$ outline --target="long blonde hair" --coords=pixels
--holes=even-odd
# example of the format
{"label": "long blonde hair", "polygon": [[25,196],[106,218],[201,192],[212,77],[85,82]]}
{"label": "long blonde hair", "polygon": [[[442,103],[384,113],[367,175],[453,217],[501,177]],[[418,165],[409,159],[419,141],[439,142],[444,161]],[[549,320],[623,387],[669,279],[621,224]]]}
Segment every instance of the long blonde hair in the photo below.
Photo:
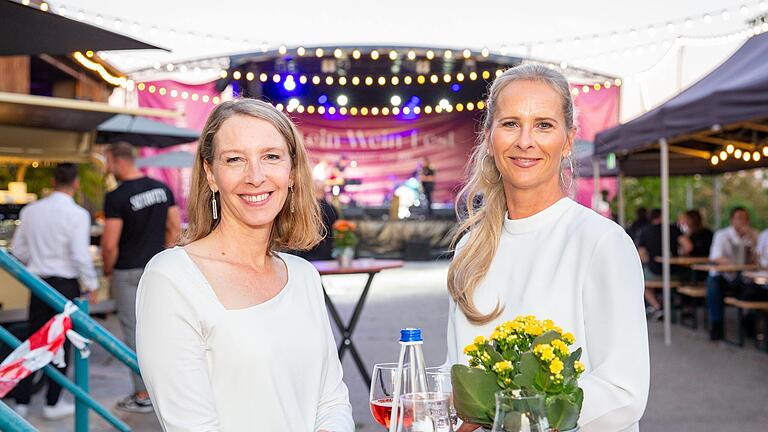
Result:
{"label": "long blonde hair", "polygon": [[[274,222],[269,242],[268,250],[306,250],[317,244],[325,236],[319,205],[314,197],[310,164],[301,134],[287,116],[268,103],[259,100],[245,99],[223,102],[214,109],[209,116],[201,134],[194,164],[188,203],[189,224],[182,237],[182,244],[187,244],[208,236],[218,225],[221,219],[221,211],[218,219],[213,219],[211,203],[213,193],[208,183],[204,167],[206,163],[212,167],[215,152],[215,137],[226,120],[236,115],[253,117],[269,122],[284,138],[291,157],[292,173],[294,180],[292,190]],[[289,209],[293,205],[293,212]]]}
{"label": "long blonde hair", "polygon": [[497,318],[503,311],[503,306],[498,302],[492,311],[484,313],[478,309],[473,300],[475,291],[484,278],[496,253],[499,243],[506,210],[506,203],[503,184],[500,173],[492,157],[488,156],[489,144],[488,139],[493,123],[497,101],[502,90],[511,83],[517,81],[538,81],[547,84],[561,96],[564,116],[567,129],[571,130],[574,126],[574,109],[568,82],[562,74],[545,66],[537,64],[526,64],[509,69],[493,81],[489,90],[482,130],[478,135],[478,142],[473,151],[468,165],[467,182],[457,196],[456,209],[460,222],[454,234],[452,245],[454,249],[461,242],[449,267],[448,276],[448,287],[449,293],[470,322],[476,324],[485,324]]}

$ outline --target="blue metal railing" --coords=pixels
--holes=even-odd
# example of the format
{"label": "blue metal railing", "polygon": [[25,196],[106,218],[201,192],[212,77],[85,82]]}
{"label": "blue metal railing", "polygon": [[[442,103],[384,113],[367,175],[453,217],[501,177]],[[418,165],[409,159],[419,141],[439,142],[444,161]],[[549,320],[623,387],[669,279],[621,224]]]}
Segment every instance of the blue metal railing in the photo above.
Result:
{"label": "blue metal railing", "polygon": [[[81,432],[88,432],[88,408],[92,409],[118,430],[122,432],[131,432],[130,427],[112,414],[88,394],[88,359],[83,359],[77,351],[74,358],[76,386],[55,368],[49,365],[43,369],[45,374],[74,395],[76,399],[75,430]],[[87,300],[76,300],[79,309],[70,315],[75,330],[82,335],[96,342],[135,373],[139,373],[138,361],[135,353],[95,321],[88,314]],[[39,298],[58,313],[62,312],[68,300],[44,281],[31,273],[20,263],[7,252],[0,250],[0,267],[7,271]],[[37,430],[4,404],[0,403],[0,431],[8,430],[24,432]],[[0,341],[14,349],[21,344],[19,340],[0,325]]]}
{"label": "blue metal railing", "polygon": [[[122,342],[117,339],[83,311],[79,310],[71,315],[72,322],[78,333],[96,342],[121,362],[138,374],[140,374],[136,354]],[[0,266],[30,290],[32,294],[44,302],[58,313],[62,312],[68,300],[57,291],[37,276],[31,273],[18,261],[5,251],[0,250]]]}
{"label": "blue metal railing", "polygon": [[[116,417],[101,405],[87,393],[87,389],[83,389],[74,384],[64,375],[51,365],[48,365],[43,368],[44,373],[50,378],[72,393],[75,397],[77,401],[80,401],[96,412],[117,429],[123,432],[130,432],[131,428]],[[0,341],[14,349],[23,343],[2,326],[0,326]],[[87,431],[87,429],[76,429],[76,431]],[[6,429],[0,428],[0,432]],[[80,374],[76,370],[76,375]]]}
{"label": "blue metal railing", "polygon": [[0,431],[29,432],[38,432],[35,428],[22,417],[17,414],[4,403],[0,400]]}

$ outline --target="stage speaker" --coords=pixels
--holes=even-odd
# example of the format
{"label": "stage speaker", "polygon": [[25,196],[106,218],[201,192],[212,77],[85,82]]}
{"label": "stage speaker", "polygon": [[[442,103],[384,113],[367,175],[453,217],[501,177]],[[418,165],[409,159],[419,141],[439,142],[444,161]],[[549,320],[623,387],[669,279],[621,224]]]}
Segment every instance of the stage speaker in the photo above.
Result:
{"label": "stage speaker", "polygon": [[403,255],[403,259],[407,261],[427,261],[431,260],[431,246],[429,240],[423,240],[415,239],[406,241],[404,245]]}

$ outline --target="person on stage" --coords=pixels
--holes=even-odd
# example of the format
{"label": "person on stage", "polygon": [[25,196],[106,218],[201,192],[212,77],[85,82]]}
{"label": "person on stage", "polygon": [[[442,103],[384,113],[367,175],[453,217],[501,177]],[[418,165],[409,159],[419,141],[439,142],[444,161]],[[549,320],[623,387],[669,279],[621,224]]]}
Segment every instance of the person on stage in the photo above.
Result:
{"label": "person on stage", "polygon": [[321,214],[312,190],[311,166],[299,131],[284,114],[267,103],[252,98],[221,103],[211,113],[202,132],[194,166],[189,203],[189,225],[182,238],[182,246],[159,253],[148,264],[140,283],[137,304],[137,351],[140,367],[161,424],[166,432],[197,431],[238,432],[242,431],[331,432],[352,432],[354,428],[348,395],[326,309],[319,273],[308,261],[279,251],[309,249],[321,240]]}
{"label": "person on stage", "polygon": [[418,172],[418,177],[421,183],[422,189],[425,196],[428,216],[432,216],[432,205],[433,201],[432,197],[435,186],[435,170],[431,164],[428,157],[423,157],[420,163],[420,166]]}
{"label": "person on stage", "polygon": [[[481,138],[470,160],[470,177],[456,202],[464,204],[458,213],[464,215],[455,238],[458,242],[448,275],[448,287],[451,298],[447,334],[449,364],[468,363],[462,351],[476,336],[490,334],[496,326],[519,315],[535,315],[541,319],[551,319],[575,335],[576,345],[583,348],[582,360],[586,367],[579,384],[584,391],[584,402],[580,422],[582,432],[638,431],[638,422],[645,409],[649,388],[649,351],[643,300],[643,275],[641,263],[632,240],[620,226],[566,197],[572,182],[572,148],[576,133],[570,88],[563,75],[542,65],[530,64],[509,69],[496,79],[490,88]],[[472,206],[481,193],[484,199],[481,208]],[[472,425],[462,425],[460,432],[475,430]]]}

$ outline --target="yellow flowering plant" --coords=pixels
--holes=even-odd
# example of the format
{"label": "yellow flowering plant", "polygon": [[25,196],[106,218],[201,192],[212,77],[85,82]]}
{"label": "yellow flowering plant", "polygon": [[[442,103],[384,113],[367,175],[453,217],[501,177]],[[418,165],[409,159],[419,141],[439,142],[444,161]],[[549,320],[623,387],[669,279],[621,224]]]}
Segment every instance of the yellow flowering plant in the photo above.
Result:
{"label": "yellow flowering plant", "polygon": [[455,364],[452,369],[452,380],[455,406],[458,416],[468,422],[489,426],[493,424],[495,413],[495,392],[506,389],[521,389],[543,395],[547,419],[553,432],[576,428],[583,401],[583,391],[578,385],[578,379],[585,369],[580,360],[582,349],[570,350],[576,339],[571,333],[564,332],[550,320],[539,320],[534,316],[519,316],[512,321],[505,322],[496,327],[488,339],[480,335],[470,344],[465,347],[464,352],[469,358],[469,367]]}

